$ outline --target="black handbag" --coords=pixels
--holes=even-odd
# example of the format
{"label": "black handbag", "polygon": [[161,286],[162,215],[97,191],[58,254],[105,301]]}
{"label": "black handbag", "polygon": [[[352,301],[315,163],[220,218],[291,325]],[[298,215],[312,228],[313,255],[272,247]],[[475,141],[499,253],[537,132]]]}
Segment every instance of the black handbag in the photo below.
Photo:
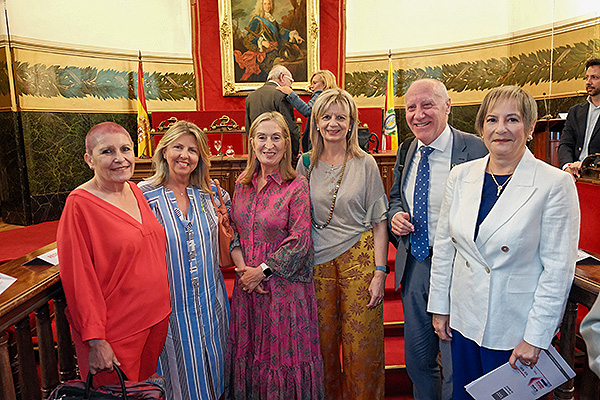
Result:
{"label": "black handbag", "polygon": [[119,378],[120,383],[102,386],[96,389],[92,389],[93,385],[93,375],[89,371],[86,381],[78,380],[72,380],[58,386],[51,394],[47,400],[120,400],[133,399],[156,400],[164,400],[165,396],[164,390],[161,386],[147,381],[141,382],[130,382],[122,370],[116,364],[112,364]]}

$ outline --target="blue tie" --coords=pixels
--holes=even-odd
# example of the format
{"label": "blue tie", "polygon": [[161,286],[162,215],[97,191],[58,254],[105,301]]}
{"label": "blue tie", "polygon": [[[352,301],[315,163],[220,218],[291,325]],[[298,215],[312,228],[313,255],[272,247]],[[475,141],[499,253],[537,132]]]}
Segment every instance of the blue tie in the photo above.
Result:
{"label": "blue tie", "polygon": [[430,174],[430,168],[428,158],[431,153],[434,149],[427,146],[420,147],[421,157],[418,166],[415,185],[414,196],[412,223],[414,227],[414,231],[411,238],[411,254],[421,263],[429,254],[428,223],[428,205]]}

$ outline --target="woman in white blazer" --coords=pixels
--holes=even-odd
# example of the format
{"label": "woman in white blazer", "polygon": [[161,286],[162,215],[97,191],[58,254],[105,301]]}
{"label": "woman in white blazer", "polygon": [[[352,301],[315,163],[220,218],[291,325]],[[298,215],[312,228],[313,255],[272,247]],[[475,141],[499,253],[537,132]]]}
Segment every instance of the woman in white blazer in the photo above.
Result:
{"label": "woman in white blazer", "polygon": [[489,151],[489,156],[453,167],[448,179],[433,250],[428,311],[432,313],[434,330],[442,340],[451,340],[454,375],[454,400],[470,399],[463,386],[508,361],[516,369],[516,361],[532,366],[536,363],[541,349],[547,349],[560,323],[574,274],[579,234],[579,207],[575,184],[569,174],[534,158],[526,146],[537,117],[537,106],[532,96],[519,87],[507,86],[493,89],[486,96],[477,114],[476,127]]}

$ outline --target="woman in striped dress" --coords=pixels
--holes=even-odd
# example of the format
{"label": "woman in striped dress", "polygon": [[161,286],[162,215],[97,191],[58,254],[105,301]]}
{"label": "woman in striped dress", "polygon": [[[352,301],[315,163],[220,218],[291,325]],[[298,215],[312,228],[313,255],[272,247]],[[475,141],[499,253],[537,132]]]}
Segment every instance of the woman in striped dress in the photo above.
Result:
{"label": "woman in striped dress", "polygon": [[[218,264],[218,249],[217,216],[209,193],[216,190],[209,177],[210,154],[206,136],[195,124],[180,120],[170,128],[160,142],[153,158],[154,175],[139,185],[156,217],[165,229],[167,238],[167,258],[172,311],[166,343],[159,360],[158,371],[166,379],[167,399],[218,399],[223,392],[223,356],[227,340],[229,320],[229,307],[223,277]],[[229,209],[230,196],[222,190],[224,200]],[[219,196],[214,197],[218,203]]]}

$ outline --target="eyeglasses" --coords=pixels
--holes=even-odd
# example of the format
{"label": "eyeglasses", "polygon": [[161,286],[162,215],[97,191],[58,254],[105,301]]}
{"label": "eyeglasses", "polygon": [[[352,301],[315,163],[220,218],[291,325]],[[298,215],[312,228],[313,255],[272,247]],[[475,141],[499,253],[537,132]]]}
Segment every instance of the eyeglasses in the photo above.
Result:
{"label": "eyeglasses", "polygon": [[282,75],[287,78],[288,78],[293,84],[294,80],[291,76],[287,75]]}

